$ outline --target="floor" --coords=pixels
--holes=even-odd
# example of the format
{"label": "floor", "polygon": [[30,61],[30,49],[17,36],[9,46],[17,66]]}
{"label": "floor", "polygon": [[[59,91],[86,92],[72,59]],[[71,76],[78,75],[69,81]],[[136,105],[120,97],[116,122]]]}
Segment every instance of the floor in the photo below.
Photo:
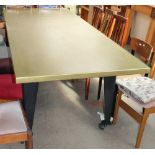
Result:
{"label": "floor", "polygon": [[[100,118],[97,112],[102,112],[102,108],[103,98],[99,101],[96,100],[97,94],[98,79],[92,79],[91,83],[89,100],[85,102],[84,95],[84,80],[66,81],[62,81],[48,82],[40,83],[38,93],[35,116],[34,121],[33,132],[33,136],[34,148],[39,149],[52,149],[67,148],[72,149],[77,148],[87,149],[85,148],[94,149],[98,148],[102,149],[106,148],[111,149],[115,148],[116,149],[134,149],[138,127],[138,124],[122,110],[118,113],[120,114],[118,123],[114,126],[109,126],[103,130],[98,129],[98,123],[100,122]],[[141,148],[155,148],[155,125],[154,121],[155,115],[152,115],[149,119],[146,126]],[[4,149],[12,148],[17,149],[15,148],[23,149],[25,144],[17,143],[16,144],[0,145],[1,149],[6,148]]]}

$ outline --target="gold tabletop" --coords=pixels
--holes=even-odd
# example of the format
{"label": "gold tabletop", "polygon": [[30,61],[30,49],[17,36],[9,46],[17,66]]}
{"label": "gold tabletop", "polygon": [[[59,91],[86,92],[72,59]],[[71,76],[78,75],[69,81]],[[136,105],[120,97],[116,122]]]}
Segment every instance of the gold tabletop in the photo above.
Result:
{"label": "gold tabletop", "polygon": [[78,79],[89,77],[98,77],[113,76],[129,74],[142,73],[149,73],[149,67],[148,67],[130,54],[124,49],[122,48],[86,22],[79,17],[64,9],[55,9],[51,10],[39,9],[26,9],[24,10],[5,10],[5,16],[6,24],[11,52],[16,78],[16,83],[27,83],[36,82],[57,80]]}

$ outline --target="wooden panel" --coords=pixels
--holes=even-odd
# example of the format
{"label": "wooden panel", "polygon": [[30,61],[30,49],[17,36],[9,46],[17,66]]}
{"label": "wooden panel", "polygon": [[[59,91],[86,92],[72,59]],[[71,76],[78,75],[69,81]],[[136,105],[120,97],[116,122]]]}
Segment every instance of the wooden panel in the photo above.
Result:
{"label": "wooden panel", "polygon": [[150,23],[150,24],[146,38],[146,41],[152,45],[155,51],[155,19],[152,19]]}
{"label": "wooden panel", "polygon": [[155,8],[152,8],[151,17],[154,18],[155,18]]}
{"label": "wooden panel", "polygon": [[91,5],[89,7],[88,20],[89,23],[92,24],[93,17],[93,13],[94,7],[95,6]]}
{"label": "wooden panel", "polygon": [[128,18],[128,28],[126,34],[126,42],[124,43],[126,43],[130,40],[129,36],[130,38],[130,33],[133,22],[134,13],[136,13],[129,7],[127,7],[125,15],[126,18]]}
{"label": "wooden panel", "polygon": [[151,6],[143,5],[135,5],[131,7],[134,11],[139,12],[151,17],[152,11],[152,7]]}

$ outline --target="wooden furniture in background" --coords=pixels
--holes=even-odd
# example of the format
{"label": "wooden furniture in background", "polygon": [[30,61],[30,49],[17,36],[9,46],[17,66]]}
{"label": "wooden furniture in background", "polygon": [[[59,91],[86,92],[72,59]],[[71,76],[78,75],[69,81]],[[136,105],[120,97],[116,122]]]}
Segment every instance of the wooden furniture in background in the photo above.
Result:
{"label": "wooden furniture in background", "polygon": [[108,8],[115,12],[119,15],[124,16],[122,17],[128,18],[128,28],[126,33],[125,44],[127,44],[130,40],[130,32],[132,24],[132,20],[134,13],[133,15],[133,11],[131,11],[131,5],[106,5],[105,8]]}
{"label": "wooden furniture in background", "polygon": [[107,8],[104,12],[103,16],[102,17],[101,24],[99,30],[108,37],[110,38],[111,37],[114,26],[114,12],[112,10],[108,9]]}
{"label": "wooden furniture in background", "polygon": [[98,5],[100,6],[92,5],[82,5],[80,6],[81,12],[81,18],[83,19],[92,25],[93,19],[95,8],[101,8],[99,9],[104,10],[102,6]]}
{"label": "wooden furniture in background", "polygon": [[153,47],[149,44],[148,43],[137,38],[131,38],[130,46],[132,50],[132,54],[134,55],[135,53],[139,55],[136,55],[143,61],[150,66],[151,64],[151,56],[153,52]]}
{"label": "wooden furniture in background", "polygon": [[[150,25],[148,29],[147,35],[145,41],[151,44],[155,50],[155,7],[150,5],[121,5],[123,6],[115,5],[101,5],[100,8],[103,8],[104,11],[107,8],[111,9],[113,11],[117,12],[117,14],[118,14],[127,18],[128,18],[128,27],[126,35],[125,42],[126,43],[130,41],[130,32],[131,28],[133,25],[133,18],[135,14],[136,13],[138,12],[150,17],[151,19]],[[84,15],[82,12],[81,16],[85,16],[84,20],[85,19],[88,19],[85,21],[89,21],[90,25],[92,22],[92,11],[95,6],[88,5],[86,6],[81,6],[83,12],[88,12]]]}
{"label": "wooden furniture in background", "polygon": [[117,12],[116,13],[129,19],[129,23],[127,32],[126,34],[125,43],[127,43],[129,36],[132,23],[132,19],[134,14],[133,15],[133,11],[131,11],[131,6],[127,5],[117,6],[119,5],[82,5],[80,6],[81,10],[81,18],[83,18],[83,19],[91,24],[92,24],[93,18],[93,14],[95,6],[96,7],[100,8],[105,12],[106,9],[112,10],[113,12]]}
{"label": "wooden furniture in background", "polygon": [[155,6],[147,5],[134,5],[132,6],[131,7],[130,12],[133,14],[131,18],[129,20],[131,21],[133,17],[135,14],[135,13],[139,12],[137,13],[141,13],[151,18],[150,24],[148,30],[147,29],[147,34],[145,40],[147,42],[153,46],[153,50],[155,50]]}
{"label": "wooden furniture in background", "polygon": [[89,7],[88,5],[82,5],[81,7],[80,5],[81,11],[81,15],[80,15],[82,19],[85,19],[83,20],[88,21]]}
{"label": "wooden furniture in background", "polygon": [[128,19],[122,16],[118,15],[114,15],[114,20],[115,24],[114,24],[115,26],[113,27],[112,36],[111,34],[111,39],[121,46],[122,47],[124,47],[125,43],[126,35],[128,27]]}
{"label": "wooden furniture in background", "polygon": [[[113,17],[113,21],[112,28],[114,29],[112,29],[110,34],[110,38],[122,47],[124,48],[125,43],[126,39],[126,36],[128,28],[128,19],[122,16],[114,14]],[[99,101],[101,92],[102,84],[102,77],[99,78],[98,93],[97,98]]]}
{"label": "wooden furniture in background", "polygon": [[[126,18],[120,15],[117,15],[118,11],[119,12],[121,11],[113,7],[113,10],[109,9],[108,10],[109,6],[104,6],[104,14],[103,12],[103,8],[98,6],[94,6],[94,12],[92,21],[92,25],[98,29],[121,46],[124,47],[124,46],[127,41],[128,23],[128,18]],[[91,79],[86,79],[85,86],[85,99],[88,99],[89,92],[90,80]],[[99,79],[98,95],[98,99],[100,98],[100,94],[102,83],[102,78]],[[112,6],[109,7],[112,8]]]}
{"label": "wooden furniture in background", "polygon": [[[147,33],[145,39],[145,41],[153,46],[153,51],[155,51],[155,12],[154,14],[155,10],[155,6],[147,5],[134,5],[130,7],[127,7],[127,10],[125,16],[128,17],[129,28],[128,29],[127,36],[129,35],[131,27],[134,26],[134,23],[132,22],[134,17],[136,13],[139,13],[149,17],[151,19],[149,25],[148,30],[147,28]],[[155,54],[154,54],[152,59],[153,59],[151,66],[152,66],[155,61]]]}
{"label": "wooden furniture in background", "polygon": [[[92,25],[93,23],[96,27],[98,29],[104,34],[108,37],[112,37],[111,36],[113,30],[114,24],[114,16],[113,16],[114,14],[112,10],[108,9],[105,10],[105,13],[103,13],[103,10],[101,8],[97,7],[96,7],[94,11],[94,15]],[[91,78],[87,78],[85,82],[85,99],[87,100],[89,95],[90,79]],[[102,81],[99,81],[100,84]],[[98,85],[100,86],[102,85]]]}
{"label": "wooden furniture in background", "polygon": [[103,10],[99,7],[95,6],[94,8],[93,15],[92,24],[95,28],[99,29],[100,27],[103,14]]}

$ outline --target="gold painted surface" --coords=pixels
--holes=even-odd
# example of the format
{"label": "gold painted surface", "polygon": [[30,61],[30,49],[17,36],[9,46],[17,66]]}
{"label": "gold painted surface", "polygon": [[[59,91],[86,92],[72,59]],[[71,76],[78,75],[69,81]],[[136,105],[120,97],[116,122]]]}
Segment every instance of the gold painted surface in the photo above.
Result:
{"label": "gold painted surface", "polygon": [[13,64],[16,76],[16,83],[25,83],[47,81],[57,80],[78,79],[89,77],[97,77],[114,76],[127,74],[144,73],[149,72],[149,68],[118,45],[109,39],[100,32],[91,26],[79,17],[71,13],[67,10],[62,9],[46,10],[32,9],[27,10],[7,10],[5,13],[6,24],[8,33],[9,42],[11,49]]}

